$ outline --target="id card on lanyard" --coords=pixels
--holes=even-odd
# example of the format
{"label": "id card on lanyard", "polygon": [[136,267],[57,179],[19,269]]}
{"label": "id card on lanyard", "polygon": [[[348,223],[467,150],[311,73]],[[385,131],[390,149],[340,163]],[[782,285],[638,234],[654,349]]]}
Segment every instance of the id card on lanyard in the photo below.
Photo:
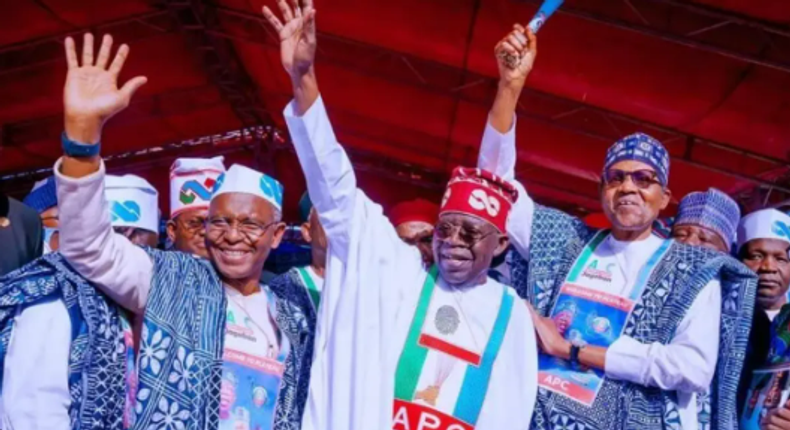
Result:
{"label": "id card on lanyard", "polygon": [[[628,297],[610,294],[590,287],[597,282],[594,275],[599,271],[595,268],[588,267],[588,263],[595,251],[609,235],[609,231],[601,231],[594,236],[577,259],[563,284],[550,314],[561,335],[568,340],[601,347],[608,347],[621,336],[627,321],[636,303],[640,298],[650,276],[670,247],[671,241],[666,239],[640,270],[637,280]],[[539,372],[538,376],[539,386],[588,406],[593,404],[603,383],[604,374],[603,370],[571,366],[568,361],[541,353],[538,362]]]}

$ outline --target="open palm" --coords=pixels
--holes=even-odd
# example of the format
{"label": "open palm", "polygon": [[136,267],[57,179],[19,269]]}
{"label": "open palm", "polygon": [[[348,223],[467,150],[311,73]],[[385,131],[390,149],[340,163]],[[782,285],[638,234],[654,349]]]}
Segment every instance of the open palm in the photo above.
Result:
{"label": "open palm", "polygon": [[102,123],[128,106],[130,100],[135,91],[147,81],[146,77],[139,76],[129,80],[123,87],[118,88],[117,82],[119,74],[129,53],[128,45],[121,45],[112,63],[108,66],[112,44],[112,39],[109,35],[105,35],[98,56],[94,63],[93,52],[93,36],[87,33],[84,38],[82,65],[78,62],[76,50],[73,39],[67,38],[65,43],[68,66],[68,72],[64,89],[64,110],[67,118],[89,118]]}
{"label": "open palm", "polygon": [[298,0],[292,0],[292,7],[287,4],[285,0],[278,0],[278,5],[283,16],[283,22],[265,5],[263,11],[265,17],[277,32],[280,40],[281,50],[281,60],[285,69],[292,77],[301,76],[308,72],[314,63],[317,42],[315,20],[316,11],[313,7],[312,0],[301,0],[301,7]]}

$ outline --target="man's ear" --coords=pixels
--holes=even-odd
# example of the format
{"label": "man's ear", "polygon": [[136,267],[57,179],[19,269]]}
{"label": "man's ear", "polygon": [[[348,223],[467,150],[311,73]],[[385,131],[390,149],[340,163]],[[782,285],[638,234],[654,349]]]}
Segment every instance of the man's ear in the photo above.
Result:
{"label": "man's ear", "polygon": [[671,201],[672,196],[672,192],[669,188],[665,188],[664,190],[662,202],[661,206],[661,210],[665,210]]}
{"label": "man's ear", "polygon": [[301,226],[301,232],[303,239],[309,244],[313,243],[312,242],[312,238],[310,232],[311,223],[309,221],[304,223]]}
{"label": "man's ear", "polygon": [[496,248],[494,252],[494,258],[498,257],[508,249],[509,245],[509,239],[507,235],[500,235],[498,239],[498,243]]}
{"label": "man's ear", "polygon": [[166,228],[166,232],[169,240],[173,243],[175,243],[177,226],[175,221],[172,219],[167,221]]}
{"label": "man's ear", "polygon": [[284,222],[279,222],[275,227],[272,238],[271,249],[275,249],[278,248],[284,236],[285,231],[287,226]]}

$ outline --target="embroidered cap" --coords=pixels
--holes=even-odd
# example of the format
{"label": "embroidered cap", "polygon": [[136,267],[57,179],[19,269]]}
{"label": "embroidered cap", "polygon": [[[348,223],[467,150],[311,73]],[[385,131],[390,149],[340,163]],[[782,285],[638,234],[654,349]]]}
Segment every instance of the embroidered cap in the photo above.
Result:
{"label": "embroidered cap", "polygon": [[502,232],[506,232],[506,222],[513,204],[517,198],[517,191],[512,185],[490,172],[481,169],[457,167],[454,171],[445,191],[440,210],[440,214],[451,213],[460,213],[475,216],[491,223]]}
{"label": "embroidered cap", "polygon": [[234,164],[224,173],[219,176],[217,180],[212,198],[213,199],[220,195],[228,193],[244,193],[256,195],[266,200],[274,206],[278,210],[282,211],[283,186],[275,179],[267,175],[244,166],[236,164]]}
{"label": "embroidered cap", "polygon": [[669,154],[666,149],[658,140],[644,133],[636,133],[625,137],[616,142],[608,149],[605,160],[604,171],[608,170],[611,166],[621,161],[628,160],[633,160],[642,162],[651,166],[656,172],[658,180],[665,187],[668,183],[670,164]]}
{"label": "embroidered cap", "polygon": [[717,233],[728,247],[735,243],[737,230],[740,219],[740,210],[737,203],[725,193],[715,188],[711,188],[706,192],[694,192],[687,195],[680,202],[674,226],[694,224],[707,228]]}
{"label": "embroidered cap", "polygon": [[217,179],[225,170],[222,156],[211,158],[180,158],[175,160],[170,169],[170,215],[172,219],[183,211],[191,209],[208,209],[213,189]]}
{"label": "embroidered cap", "polygon": [[56,185],[54,177],[48,177],[46,179],[36,182],[28,195],[24,198],[23,203],[28,206],[36,210],[40,214],[48,209],[57,206],[57,200]]}
{"label": "embroidered cap", "polygon": [[439,205],[424,199],[416,199],[414,200],[404,201],[399,203],[393,207],[390,213],[390,220],[395,227],[407,222],[424,222],[433,225],[435,224],[439,213]]}
{"label": "embroidered cap", "polygon": [[135,175],[126,175],[122,176],[106,175],[105,180],[105,194],[110,208],[111,222],[114,227],[135,227],[158,234],[159,227],[158,191],[144,179]]}
{"label": "embroidered cap", "polygon": [[786,241],[790,245],[790,216],[787,215],[775,209],[764,209],[745,216],[741,221],[738,228],[738,251],[745,244],[750,241],[758,239],[776,239]]}

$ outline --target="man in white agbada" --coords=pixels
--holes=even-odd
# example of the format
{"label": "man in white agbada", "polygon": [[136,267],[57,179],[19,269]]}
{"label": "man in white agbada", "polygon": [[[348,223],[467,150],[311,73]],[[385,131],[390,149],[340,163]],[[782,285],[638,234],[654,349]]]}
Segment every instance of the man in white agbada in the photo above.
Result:
{"label": "man in white agbada", "polygon": [[[0,429],[71,429],[69,412],[72,401],[68,383],[72,332],[72,320],[62,299],[44,301],[22,309],[14,321],[14,330],[5,359],[0,400],[4,413]],[[147,233],[156,236],[159,218],[158,193],[146,180],[134,175],[115,176],[108,174],[105,178],[105,194],[111,209],[111,223],[114,229],[121,229],[140,241],[134,244],[145,245]],[[136,382],[134,370],[134,353],[131,327],[123,320],[124,340],[127,360],[126,391],[127,397],[124,422],[130,424]]]}
{"label": "man in white agbada", "polygon": [[218,178],[225,170],[222,156],[210,158],[180,158],[175,160],[170,169],[170,219],[167,224],[167,235],[175,250],[192,254],[204,258],[208,258],[206,247],[205,227],[212,191]]}
{"label": "man in white agbada", "polygon": [[512,202],[512,188],[486,171],[457,168],[448,186],[432,243],[438,268],[425,269],[418,249],[402,242],[382,209],[359,190],[349,159],[336,139],[319,93],[313,66],[316,47],[315,11],[310,0],[291,8],[283,1],[279,1],[285,24],[266,7],[263,13],[280,36],[282,61],[294,84],[294,99],[284,113],[308,186],[308,190],[328,238],[329,250],[307,409],[302,425],[305,430],[459,429],[528,429],[536,390],[536,349],[534,329],[527,308],[510,289],[485,276],[493,257],[508,247],[503,227]]}
{"label": "man in white agbada", "polygon": [[[653,222],[670,201],[668,152],[658,140],[639,132],[619,140],[608,149],[600,183],[601,205],[613,229],[597,231],[586,226],[580,219],[534,203],[520,183],[513,182],[520,192],[506,229],[517,252],[513,265],[513,285],[535,308],[535,322],[542,353],[539,360],[539,390],[532,426],[536,430],[555,429],[559,425],[588,430],[734,428],[737,419],[735,398],[753,303],[753,274],[728,255],[664,240],[652,233]],[[496,49],[501,80],[477,165],[514,182],[517,157],[515,111],[523,87],[537,55],[537,38],[516,23],[511,34],[501,40]],[[505,59],[510,55],[518,59],[511,68]]]}

